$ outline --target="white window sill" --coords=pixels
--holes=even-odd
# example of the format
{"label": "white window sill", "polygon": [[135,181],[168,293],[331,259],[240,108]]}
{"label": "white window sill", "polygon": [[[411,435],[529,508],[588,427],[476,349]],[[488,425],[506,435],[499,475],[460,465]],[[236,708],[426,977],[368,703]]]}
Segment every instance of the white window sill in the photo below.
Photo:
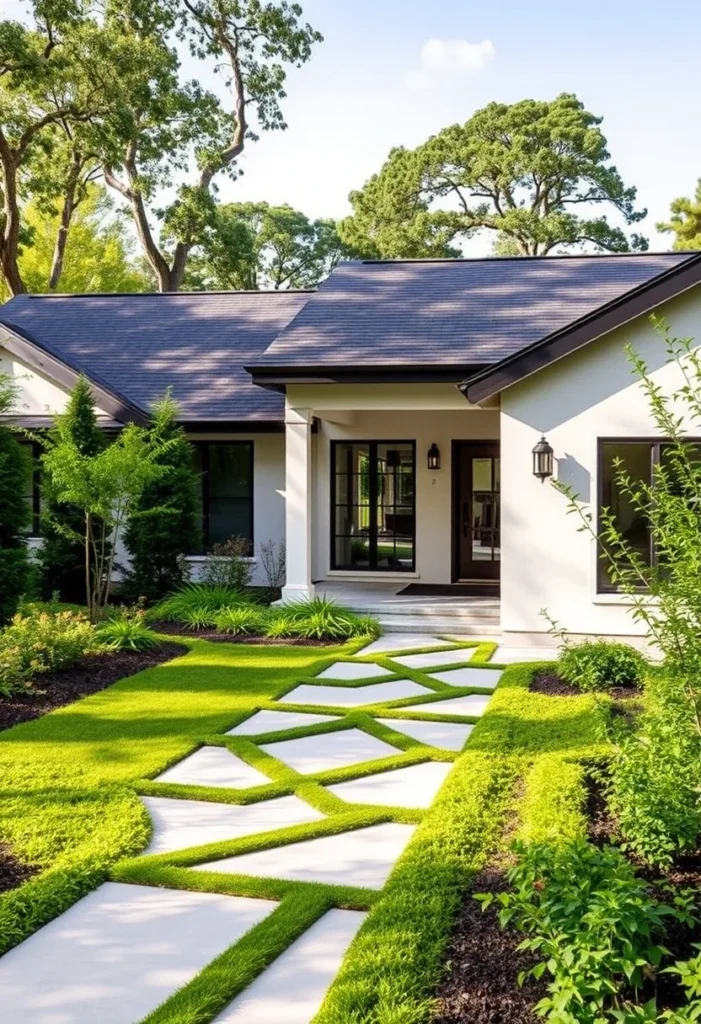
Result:
{"label": "white window sill", "polygon": [[369,572],[357,572],[345,570],[330,570],[327,574],[327,578],[339,578],[350,579],[361,582],[364,580],[371,580],[375,582],[384,580],[392,582],[404,579],[419,579],[420,575],[416,572],[379,572],[375,571]]}
{"label": "white window sill", "polygon": [[[185,560],[189,563],[198,564],[207,561],[220,561],[224,562],[232,560],[226,556],[196,555],[185,556]],[[257,558],[253,557],[247,557],[239,559],[250,564],[257,564]]]}
{"label": "white window sill", "polygon": [[[632,607],[635,602],[635,596],[625,593],[596,593],[592,598],[592,603],[596,605],[607,606],[615,606]],[[654,598],[648,598],[646,603],[655,604],[659,602]],[[642,593],[640,596],[645,597]]]}

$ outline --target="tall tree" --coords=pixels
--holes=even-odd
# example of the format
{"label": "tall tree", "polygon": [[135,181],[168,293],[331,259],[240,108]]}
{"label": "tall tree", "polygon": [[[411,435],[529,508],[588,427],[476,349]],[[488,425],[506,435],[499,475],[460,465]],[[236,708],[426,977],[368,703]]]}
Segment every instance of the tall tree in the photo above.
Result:
{"label": "tall tree", "polygon": [[[58,488],[50,472],[44,472],[42,480],[42,544],[38,554],[38,560],[43,597],[48,598],[58,590],[62,600],[79,603],[84,602],[86,590],[85,581],[83,532],[83,514],[80,508],[60,498]],[[104,433],[97,423],[94,399],[87,378],[81,377],[74,387],[62,418],[61,435],[70,439],[80,457],[93,457],[104,448],[106,441]],[[58,444],[60,437],[58,428],[54,428],[49,438],[50,444]]]}
{"label": "tall tree", "polygon": [[[603,118],[592,115],[574,95],[564,93],[551,102],[526,100],[510,105],[492,102],[463,124],[448,127],[414,150],[394,149],[382,169],[359,191],[350,194],[355,213],[340,225],[341,238],[367,257],[407,257],[453,255],[455,245],[484,230],[498,239],[498,249],[529,257],[589,245],[600,251],[646,250],[647,240],[635,233],[628,236],[624,229],[644,219],[647,211],[635,209],[636,189],[625,185],[611,159],[600,125]],[[624,225],[612,225],[599,207],[612,208]]]}
{"label": "tall tree", "polygon": [[662,232],[674,233],[676,237],[673,244],[674,250],[696,250],[701,249],[701,180],[699,178],[693,198],[681,197],[671,203],[671,221],[658,223],[655,227]]}
{"label": "tall tree", "polygon": [[192,254],[186,280],[189,286],[202,289],[241,290],[304,288],[316,287],[348,252],[338,236],[334,220],[311,220],[304,214],[287,205],[271,206],[265,202],[221,205],[217,208],[214,221]]}
{"label": "tall tree", "polygon": [[169,395],[154,406],[150,428],[151,436],[159,451],[157,462],[167,470],[164,475],[152,481],[140,495],[127,524],[124,539],[132,561],[125,583],[126,592],[134,598],[158,599],[184,582],[179,560],[181,556],[201,550],[201,523],[198,513],[198,476],[194,469],[192,448],[178,420],[178,405]]}
{"label": "tall tree", "polygon": [[[26,592],[30,577],[30,570],[25,540],[23,532],[29,520],[29,508],[26,501],[27,483],[31,473],[31,462],[27,446],[20,443],[8,427],[0,424],[0,625],[4,624],[15,612],[20,598]],[[16,388],[8,376],[0,373],[0,416],[11,411],[16,397]]]}
{"label": "tall tree", "polygon": [[[231,99],[231,109],[226,111],[218,99],[195,84],[180,85],[178,60],[174,51],[164,52],[161,73],[153,77],[150,91],[136,91],[126,99],[120,129],[127,125],[127,141],[123,148],[113,147],[105,155],[105,180],[129,202],[143,249],[156,277],[161,291],[175,291],[181,286],[192,247],[214,223],[215,207],[212,191],[217,174],[237,175],[236,162],[258,130],[280,130],[286,128],[280,104],[285,95],[286,65],[298,67],[310,59],[313,44],[321,40],[320,34],[300,20],[302,8],[296,3],[249,0],[163,0],[163,27],[174,26],[181,39],[188,42],[193,57],[207,62],[224,77]],[[158,240],[149,219],[149,207],[162,187],[176,185],[175,175],[181,176],[190,171],[191,182],[177,186],[175,199],[158,212],[162,223],[162,238]],[[139,24],[132,17],[132,30],[139,33]],[[147,18],[153,18],[152,8],[147,8]]]}
{"label": "tall tree", "polygon": [[136,244],[127,215],[115,210],[113,200],[104,187],[91,185],[79,205],[72,213],[70,228],[62,254],[60,277],[54,274],[57,239],[62,229],[62,212],[44,211],[36,201],[30,202],[23,212],[23,221],[31,236],[31,243],[23,247],[18,261],[24,283],[30,292],[37,293],[58,290],[71,293],[107,292],[136,292],[152,290],[152,281],[134,259]]}

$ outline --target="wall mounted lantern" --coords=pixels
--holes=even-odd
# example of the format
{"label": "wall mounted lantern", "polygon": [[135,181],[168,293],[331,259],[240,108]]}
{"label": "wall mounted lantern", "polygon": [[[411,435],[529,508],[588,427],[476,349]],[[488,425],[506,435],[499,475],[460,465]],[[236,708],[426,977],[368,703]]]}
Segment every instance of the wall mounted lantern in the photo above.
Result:
{"label": "wall mounted lantern", "polygon": [[533,464],[533,474],[543,482],[553,475],[553,458],[554,452],[551,446],[543,435],[538,443],[532,448]]}
{"label": "wall mounted lantern", "polygon": [[441,462],[440,451],[436,443],[433,443],[428,451],[427,460],[428,469],[433,471],[441,469]]}

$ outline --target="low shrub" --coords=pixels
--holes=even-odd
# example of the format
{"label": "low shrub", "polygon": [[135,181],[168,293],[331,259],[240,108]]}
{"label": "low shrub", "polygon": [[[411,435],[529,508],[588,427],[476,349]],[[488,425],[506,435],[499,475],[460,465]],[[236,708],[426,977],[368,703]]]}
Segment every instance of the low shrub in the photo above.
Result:
{"label": "low shrub", "polygon": [[[241,604],[242,596],[239,590],[223,585],[211,585],[200,582],[193,582],[188,584],[165,600],[154,606],[147,613],[147,620],[152,621],[184,622],[191,625],[193,610],[204,610],[215,614],[224,608]],[[214,616],[206,625],[214,625]]]}
{"label": "low shrub", "polygon": [[264,636],[271,613],[267,609],[250,605],[241,605],[237,607],[224,608],[216,615],[215,624],[218,631],[226,634],[248,636]]}
{"label": "low shrub", "polygon": [[110,650],[122,650],[143,651],[151,649],[158,645],[159,639],[156,633],[146,624],[143,611],[139,610],[133,611],[127,609],[98,626],[97,631],[97,638],[101,645]]}
{"label": "low shrub", "polygon": [[0,694],[6,696],[29,689],[34,678],[43,672],[65,669],[76,663],[86,654],[100,648],[95,628],[84,615],[68,611],[52,615],[39,611],[28,615],[16,615],[9,626],[0,634]]}
{"label": "low shrub", "polygon": [[270,637],[297,637],[309,639],[346,639],[364,636],[375,637],[380,633],[380,626],[372,617],[358,615],[326,598],[316,598],[311,600],[283,606],[277,613],[273,612],[267,627],[266,635]]}
{"label": "low shrub", "polygon": [[638,651],[626,644],[614,641],[597,640],[584,642],[573,646],[566,646],[560,655],[557,666],[560,677],[584,692],[590,692],[610,689],[614,687],[635,687],[640,685],[643,679],[646,661]]}
{"label": "low shrub", "polygon": [[548,994],[535,1008],[541,1016],[559,1024],[568,1021],[584,1024],[600,1024],[617,1019],[613,1013],[620,1008],[626,989],[637,999],[645,983],[662,967],[667,952],[663,945],[667,924],[672,920],[689,928],[697,925],[695,892],[678,890],[671,905],[658,900],[621,851],[611,846],[601,849],[585,841],[577,840],[558,850],[546,844],[516,845],[517,861],[507,874],[513,891],[475,896],[485,908],[497,903],[501,927],[511,926],[526,936],[518,948],[539,956],[538,963],[520,977],[549,975]]}
{"label": "low shrub", "polygon": [[688,713],[686,702],[664,672],[654,672],[648,680],[643,711],[634,729],[621,724],[613,735],[614,751],[604,783],[609,806],[616,819],[626,847],[650,864],[668,865],[679,852],[696,850],[701,833],[701,737]]}
{"label": "low shrub", "polygon": [[251,546],[249,539],[238,537],[233,537],[222,543],[214,545],[206,557],[200,569],[200,582],[211,587],[225,587],[236,591],[241,594],[245,592],[250,585],[254,567],[250,560]]}

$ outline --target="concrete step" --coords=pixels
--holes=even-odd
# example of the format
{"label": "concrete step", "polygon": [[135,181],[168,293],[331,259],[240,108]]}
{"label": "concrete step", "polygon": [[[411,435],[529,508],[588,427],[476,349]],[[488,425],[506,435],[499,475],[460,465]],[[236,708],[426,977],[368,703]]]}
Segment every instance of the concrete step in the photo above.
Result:
{"label": "concrete step", "polygon": [[425,605],[404,603],[400,602],[394,603],[386,601],[382,603],[353,602],[351,606],[356,613],[372,615],[376,617],[385,616],[415,618],[478,620],[499,620],[500,606],[499,601],[490,601],[476,605],[470,604],[447,604],[443,605],[435,603]]}
{"label": "concrete step", "polygon": [[440,618],[432,616],[414,616],[404,615],[398,616],[383,614],[377,618],[384,633],[396,632],[401,633],[410,632],[420,634],[443,634],[473,636],[485,636],[496,639],[500,636],[499,618],[476,620],[470,620],[454,617]]}

